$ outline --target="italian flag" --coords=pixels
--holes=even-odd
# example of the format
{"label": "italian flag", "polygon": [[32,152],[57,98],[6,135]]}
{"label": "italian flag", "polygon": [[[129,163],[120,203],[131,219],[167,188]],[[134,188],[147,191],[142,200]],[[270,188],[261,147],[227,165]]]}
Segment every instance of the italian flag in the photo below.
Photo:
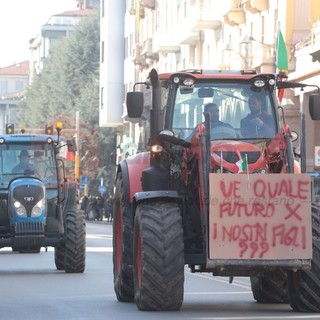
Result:
{"label": "italian flag", "polygon": [[248,171],[247,156],[247,155],[235,163],[234,168],[234,172],[237,173],[246,172]]}
{"label": "italian flag", "polygon": [[[287,77],[288,69],[288,57],[286,45],[281,32],[279,29],[277,37],[276,54],[276,66],[278,70],[278,73],[283,75],[284,77],[285,78],[279,79],[283,80]],[[278,94],[279,101],[281,102],[284,94],[284,89],[279,89]]]}

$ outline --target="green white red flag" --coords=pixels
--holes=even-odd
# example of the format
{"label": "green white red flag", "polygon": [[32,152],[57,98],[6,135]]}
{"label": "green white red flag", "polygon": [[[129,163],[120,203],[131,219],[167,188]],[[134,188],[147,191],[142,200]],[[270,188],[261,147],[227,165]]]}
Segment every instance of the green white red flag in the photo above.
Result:
{"label": "green white red flag", "polygon": [[248,170],[248,166],[247,155],[235,163],[234,168],[234,172],[236,173],[247,172]]}
{"label": "green white red flag", "polygon": [[[279,76],[280,80],[283,80],[287,78],[288,68],[288,58],[286,45],[284,40],[280,28],[277,35],[276,57],[276,61],[277,73],[281,75],[283,77]],[[282,99],[284,94],[284,89],[280,89],[278,92],[278,96],[280,103]]]}

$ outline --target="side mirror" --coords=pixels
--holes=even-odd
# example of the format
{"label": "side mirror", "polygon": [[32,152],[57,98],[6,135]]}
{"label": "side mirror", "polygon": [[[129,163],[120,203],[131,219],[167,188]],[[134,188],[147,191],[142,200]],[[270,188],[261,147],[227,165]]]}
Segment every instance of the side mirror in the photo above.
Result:
{"label": "side mirror", "polygon": [[311,94],[309,98],[309,112],[312,119],[313,120],[320,120],[320,95],[318,94]]}
{"label": "side mirror", "polygon": [[143,110],[144,102],[144,97],[142,92],[128,92],[127,94],[127,98],[126,100],[128,117],[131,118],[140,118],[142,114]]}

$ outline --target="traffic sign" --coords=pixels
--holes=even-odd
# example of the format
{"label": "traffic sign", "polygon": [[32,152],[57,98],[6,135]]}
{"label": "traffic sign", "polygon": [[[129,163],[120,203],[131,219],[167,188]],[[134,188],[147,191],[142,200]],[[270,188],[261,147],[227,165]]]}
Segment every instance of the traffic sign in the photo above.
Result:
{"label": "traffic sign", "polygon": [[100,185],[98,189],[98,191],[102,194],[106,192],[106,187],[102,185]]}
{"label": "traffic sign", "polygon": [[82,185],[86,184],[90,184],[90,177],[88,176],[81,176],[81,179],[80,184]]}
{"label": "traffic sign", "polygon": [[308,174],[312,177],[316,178],[320,178],[320,171],[311,171],[313,172],[308,172]]}

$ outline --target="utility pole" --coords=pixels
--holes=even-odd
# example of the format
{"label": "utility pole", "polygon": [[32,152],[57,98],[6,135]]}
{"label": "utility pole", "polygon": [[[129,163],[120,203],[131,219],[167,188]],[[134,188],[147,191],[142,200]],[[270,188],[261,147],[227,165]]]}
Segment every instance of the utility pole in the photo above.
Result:
{"label": "utility pole", "polygon": [[75,153],[75,180],[78,181],[79,181],[80,177],[80,139],[79,122],[79,111],[76,111],[76,140],[77,150]]}

